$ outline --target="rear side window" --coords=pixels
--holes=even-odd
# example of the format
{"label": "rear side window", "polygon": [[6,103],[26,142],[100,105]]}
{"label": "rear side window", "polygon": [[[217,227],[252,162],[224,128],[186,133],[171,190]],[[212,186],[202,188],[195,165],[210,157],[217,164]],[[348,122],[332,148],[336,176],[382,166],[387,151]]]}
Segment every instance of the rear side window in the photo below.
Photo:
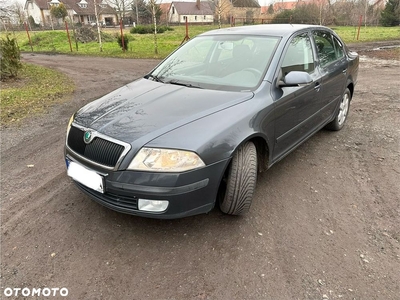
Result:
{"label": "rear side window", "polygon": [[291,71],[301,71],[311,73],[314,71],[314,62],[312,50],[311,43],[309,36],[305,33],[297,36],[292,39],[290,43],[284,58],[282,65],[282,71],[284,77]]}
{"label": "rear side window", "polygon": [[[316,46],[320,64],[323,67],[337,60],[337,54],[333,37],[332,36],[329,32],[323,31],[314,31],[313,34]],[[342,56],[343,54],[343,49],[342,51]]]}
{"label": "rear side window", "polygon": [[344,56],[344,52],[342,43],[335,37],[333,37],[336,53],[337,60],[338,59],[339,59],[343,57]]}

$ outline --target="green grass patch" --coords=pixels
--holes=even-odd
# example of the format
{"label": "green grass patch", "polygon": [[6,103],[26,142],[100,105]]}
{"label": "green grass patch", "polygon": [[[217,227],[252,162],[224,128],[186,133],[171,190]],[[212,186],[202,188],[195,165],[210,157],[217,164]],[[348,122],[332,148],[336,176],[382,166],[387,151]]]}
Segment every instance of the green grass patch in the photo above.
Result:
{"label": "green grass patch", "polygon": [[363,27],[365,26],[360,27],[359,40],[357,40],[358,31],[358,27],[347,27],[341,26],[339,27],[332,27],[333,30],[343,39],[345,43],[368,42],[379,41],[400,39],[400,26],[392,27]]}
{"label": "green grass patch", "polygon": [[[70,30],[70,34],[73,51],[71,54],[66,30],[62,30],[36,31],[30,32],[33,50],[35,52],[47,52],[66,53],[74,55],[87,55],[111,57],[132,58],[163,58],[176,49],[181,43],[185,36],[185,26],[173,26],[171,30],[166,30],[163,34],[157,34],[158,54],[155,54],[154,47],[154,34],[130,34],[130,28],[124,28],[124,33],[129,39],[129,47],[124,53],[118,44],[116,36],[121,33],[119,28],[107,28],[101,30],[108,36],[114,37],[113,41],[108,38],[102,43],[102,51],[100,51],[100,46],[98,42],[78,43],[78,49],[77,51],[72,30]],[[31,48],[29,42],[26,32],[15,32],[14,35],[17,39],[21,51],[26,52],[31,52]],[[219,27],[212,25],[202,25],[198,26],[189,26],[189,36],[193,37],[199,34]],[[4,33],[0,33],[0,38],[3,34]]]}
{"label": "green grass patch", "polygon": [[[158,50],[158,54],[155,54],[154,47],[154,38],[153,34],[130,34],[130,28],[124,28],[124,33],[129,39],[129,45],[127,51],[124,53],[118,44],[116,37],[121,31],[117,28],[107,28],[102,30],[108,38],[104,39],[102,45],[102,52],[100,52],[100,46],[98,42],[78,43],[78,51],[76,48],[72,30],[70,30],[73,51],[71,54],[66,31],[59,30],[49,31],[36,31],[30,32],[34,52],[49,52],[66,53],[74,55],[84,55],[127,58],[155,58],[160,59],[165,57],[179,46],[185,37],[185,26],[173,26],[173,31],[167,31],[157,35]],[[359,41],[357,39],[358,27],[345,27],[339,26],[333,28],[341,37],[346,43],[365,42],[400,39],[400,27],[360,27]],[[189,28],[189,36],[192,38],[199,34],[213,29],[217,29],[217,25],[191,25]],[[15,36],[22,51],[30,52],[31,51],[26,32],[14,32]],[[0,37],[4,35],[4,33],[0,33]]]}
{"label": "green grass patch", "polygon": [[10,81],[2,82],[1,95],[1,124],[4,125],[12,123],[17,123],[24,118],[30,115],[40,113],[45,111],[52,105],[62,101],[74,91],[74,83],[69,77],[57,71],[39,66],[28,64],[23,64],[23,68],[20,72],[18,78]]}

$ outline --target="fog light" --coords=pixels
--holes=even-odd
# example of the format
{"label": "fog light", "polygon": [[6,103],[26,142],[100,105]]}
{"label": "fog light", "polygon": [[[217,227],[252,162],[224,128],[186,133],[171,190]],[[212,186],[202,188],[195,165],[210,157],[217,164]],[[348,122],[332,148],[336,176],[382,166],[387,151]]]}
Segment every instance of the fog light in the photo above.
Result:
{"label": "fog light", "polygon": [[165,200],[153,200],[143,199],[139,199],[138,204],[138,206],[139,210],[144,211],[157,212],[161,212],[166,210],[169,204],[169,202]]}

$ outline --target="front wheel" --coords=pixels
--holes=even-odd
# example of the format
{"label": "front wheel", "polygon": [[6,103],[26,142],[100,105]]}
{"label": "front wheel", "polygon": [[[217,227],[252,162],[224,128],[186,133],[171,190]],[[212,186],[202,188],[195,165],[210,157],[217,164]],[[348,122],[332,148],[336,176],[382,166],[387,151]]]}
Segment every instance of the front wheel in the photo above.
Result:
{"label": "front wheel", "polygon": [[347,118],[349,111],[350,106],[351,94],[350,89],[346,88],[341,100],[338,112],[334,120],[326,125],[326,129],[337,131],[342,129]]}
{"label": "front wheel", "polygon": [[251,142],[248,142],[240,147],[233,156],[227,178],[225,194],[220,199],[220,208],[222,212],[232,215],[241,215],[248,211],[251,205],[254,191],[256,186],[257,174],[257,153],[255,145]]}

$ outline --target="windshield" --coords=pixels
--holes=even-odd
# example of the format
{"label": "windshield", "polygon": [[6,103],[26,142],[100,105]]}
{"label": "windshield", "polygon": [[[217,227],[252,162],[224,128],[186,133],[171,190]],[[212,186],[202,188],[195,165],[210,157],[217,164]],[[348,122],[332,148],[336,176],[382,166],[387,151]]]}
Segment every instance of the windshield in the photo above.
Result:
{"label": "windshield", "polygon": [[165,60],[150,74],[146,78],[166,83],[177,84],[191,87],[234,91],[251,90],[257,87],[263,78],[279,39],[278,37],[260,36],[226,35],[218,35],[214,36],[203,36],[194,38],[181,47]]}

